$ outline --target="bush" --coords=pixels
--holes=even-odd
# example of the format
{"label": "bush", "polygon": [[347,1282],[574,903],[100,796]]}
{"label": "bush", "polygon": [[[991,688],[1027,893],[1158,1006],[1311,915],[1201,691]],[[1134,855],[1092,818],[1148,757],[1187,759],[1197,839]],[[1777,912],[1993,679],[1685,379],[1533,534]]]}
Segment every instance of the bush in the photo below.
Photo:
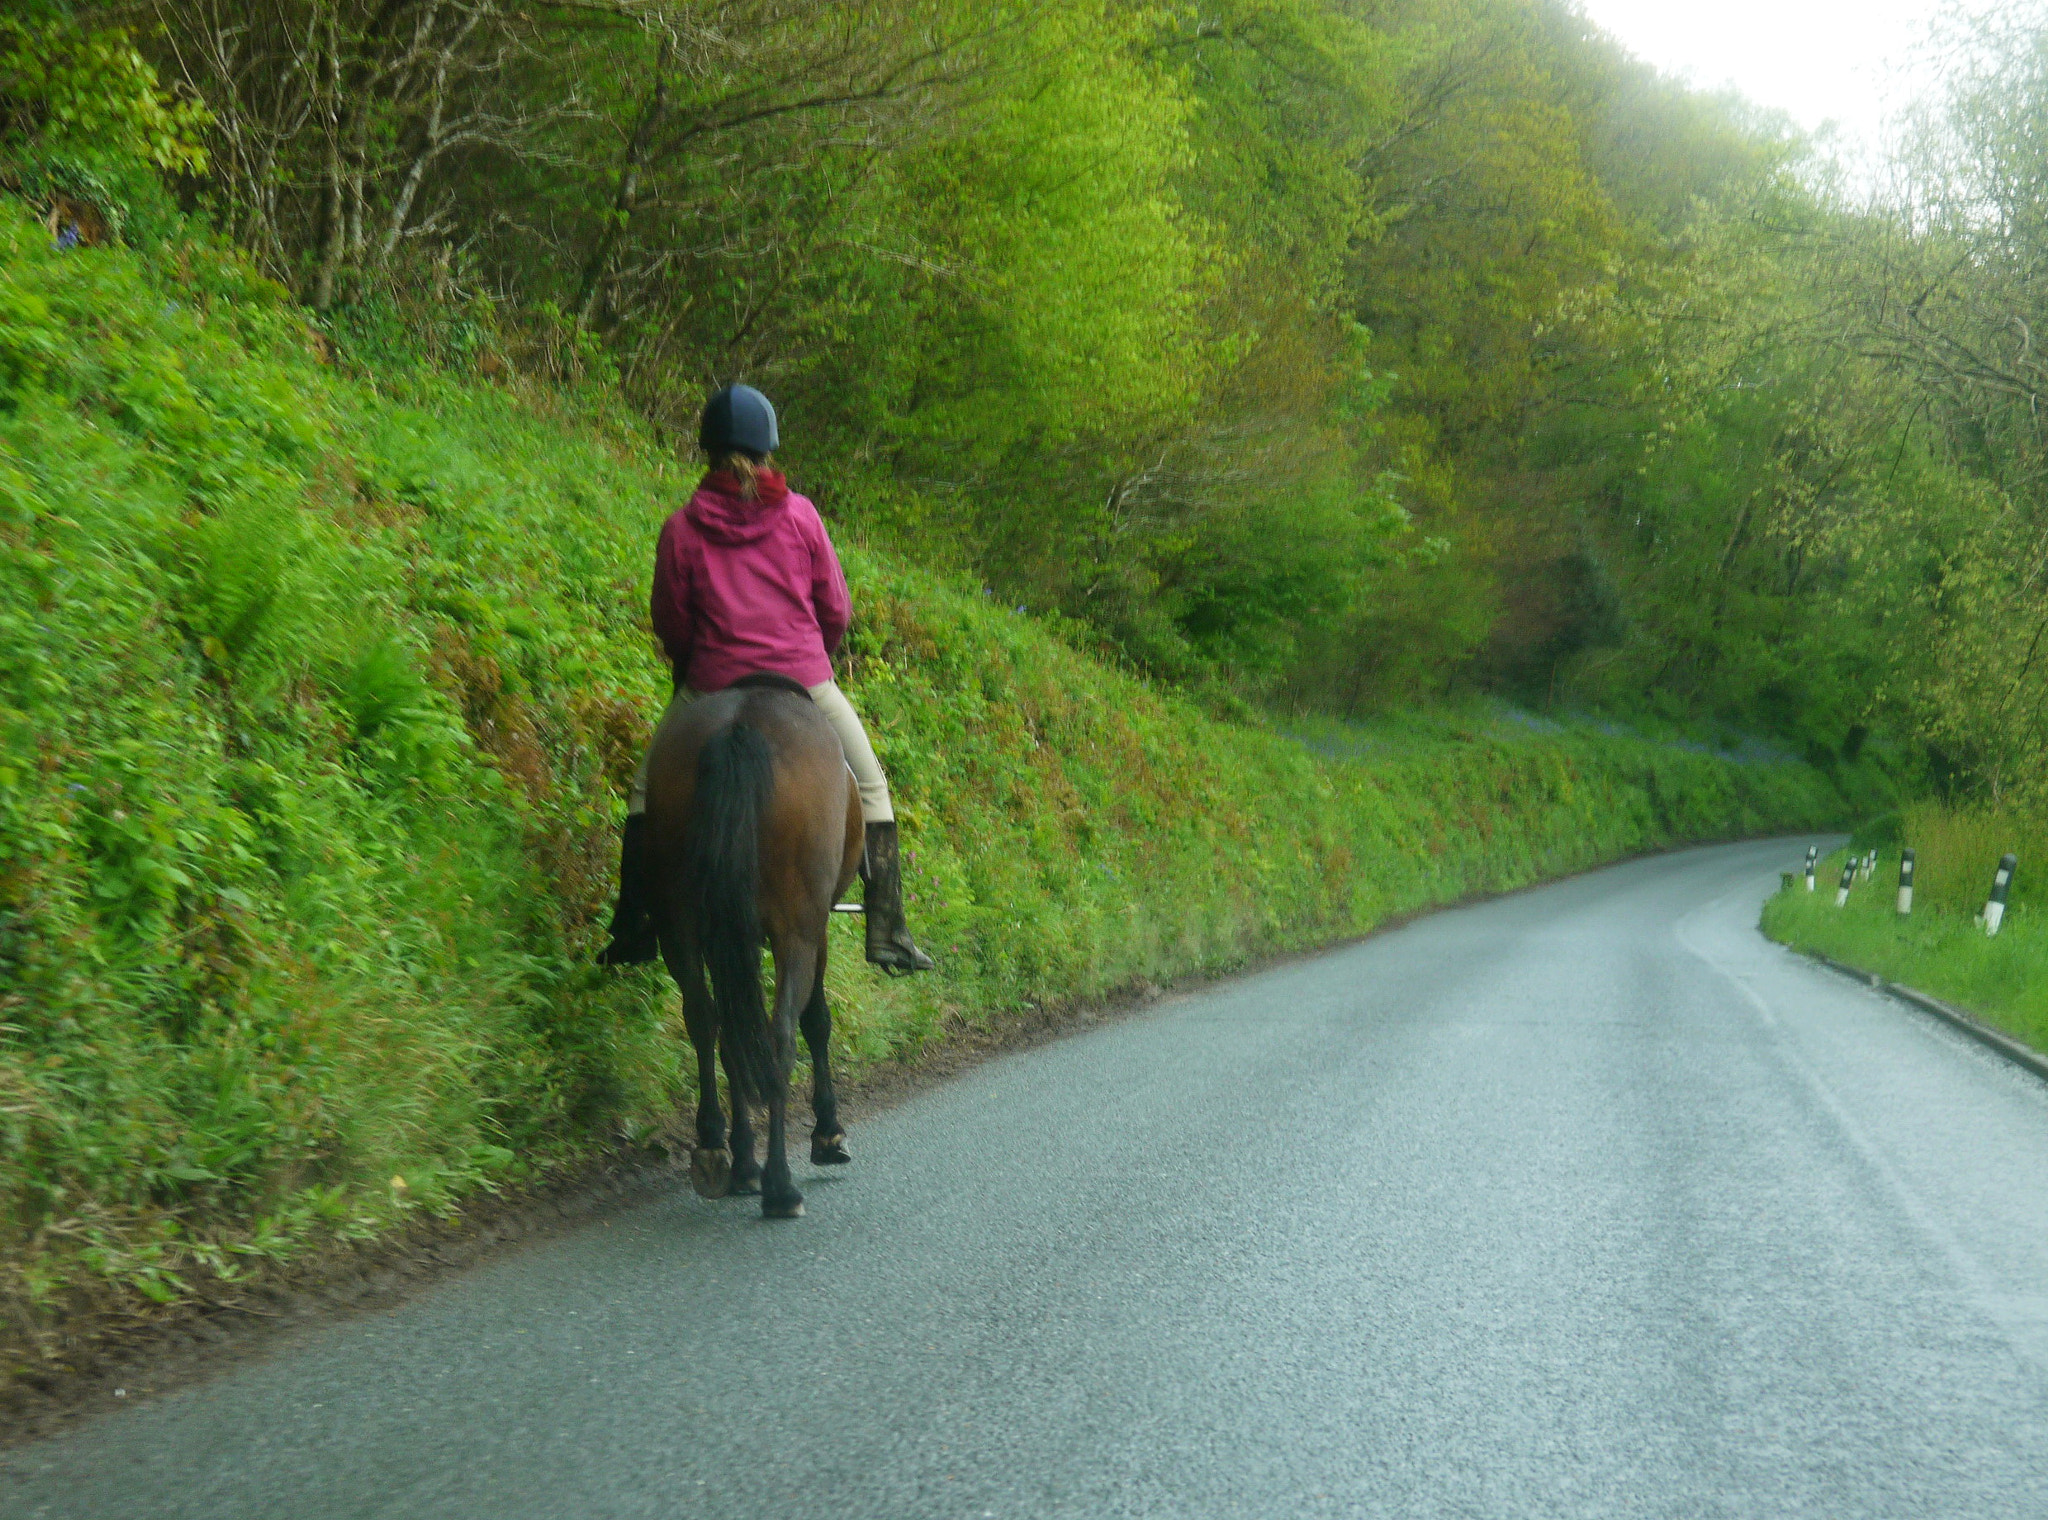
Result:
{"label": "bush", "polygon": [[2010,809],[1950,806],[1931,800],[1911,804],[1901,810],[1901,838],[1915,850],[1915,902],[1973,916],[1984,905],[2001,855],[2012,851],[2021,861],[2009,891],[2014,904],[2048,904],[2048,818]]}

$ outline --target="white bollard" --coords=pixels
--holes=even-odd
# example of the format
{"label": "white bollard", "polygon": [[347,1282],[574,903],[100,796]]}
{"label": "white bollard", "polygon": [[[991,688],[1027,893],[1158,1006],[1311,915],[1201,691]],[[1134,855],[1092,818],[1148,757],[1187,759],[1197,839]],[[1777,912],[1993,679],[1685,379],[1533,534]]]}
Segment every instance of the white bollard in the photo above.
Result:
{"label": "white bollard", "polygon": [[1902,852],[1897,902],[1897,911],[1899,915],[1910,915],[1913,892],[1914,851],[1909,848]]}
{"label": "white bollard", "polygon": [[2006,907],[2010,884],[2017,862],[2015,854],[2007,853],[2001,857],[1989,898],[1983,911],[1982,919],[1988,937],[1998,933]]}
{"label": "white bollard", "polygon": [[1805,867],[1805,881],[1806,889],[1811,892],[1816,890],[1817,846],[1809,846],[1806,854]]}
{"label": "white bollard", "polygon": [[1837,892],[1836,907],[1845,906],[1849,898],[1851,887],[1855,878],[1857,863],[1854,857],[1845,861]]}

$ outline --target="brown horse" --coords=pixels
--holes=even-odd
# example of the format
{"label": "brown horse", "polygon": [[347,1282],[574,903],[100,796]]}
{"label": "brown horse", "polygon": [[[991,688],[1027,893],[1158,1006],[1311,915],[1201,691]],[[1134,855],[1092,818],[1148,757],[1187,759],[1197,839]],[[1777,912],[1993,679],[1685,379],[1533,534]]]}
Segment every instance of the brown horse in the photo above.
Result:
{"label": "brown horse", "polygon": [[[686,1023],[698,1060],[700,1098],[691,1180],[706,1198],[759,1191],[767,1218],[797,1217],[804,1209],[785,1155],[786,1109],[796,1027],[800,1026],[812,1057],[814,1081],[813,1163],[847,1162],[829,1064],[830,1015],[824,988],[830,910],[860,868],[864,836],[858,794],[836,734],[797,683],[777,676],[754,676],[676,711],[657,733],[648,760],[649,883],[664,961],[681,989]],[[766,1169],[755,1161],[749,1104],[765,1104],[769,1115]],[[774,957],[773,1012],[763,1004],[759,957],[764,938]],[[732,1108],[730,1145],[718,1097],[717,1068],[722,1053]]]}

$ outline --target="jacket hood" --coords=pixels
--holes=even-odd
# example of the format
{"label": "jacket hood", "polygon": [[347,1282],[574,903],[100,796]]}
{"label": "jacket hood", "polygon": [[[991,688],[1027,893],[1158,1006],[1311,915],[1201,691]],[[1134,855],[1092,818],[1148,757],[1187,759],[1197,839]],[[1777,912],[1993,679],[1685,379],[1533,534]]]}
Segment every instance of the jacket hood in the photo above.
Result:
{"label": "jacket hood", "polygon": [[750,499],[740,494],[739,481],[729,473],[720,471],[707,474],[694,493],[687,509],[690,520],[712,541],[732,546],[754,542],[769,533],[786,511],[790,495],[785,478],[777,471],[763,468],[756,477],[756,495]]}

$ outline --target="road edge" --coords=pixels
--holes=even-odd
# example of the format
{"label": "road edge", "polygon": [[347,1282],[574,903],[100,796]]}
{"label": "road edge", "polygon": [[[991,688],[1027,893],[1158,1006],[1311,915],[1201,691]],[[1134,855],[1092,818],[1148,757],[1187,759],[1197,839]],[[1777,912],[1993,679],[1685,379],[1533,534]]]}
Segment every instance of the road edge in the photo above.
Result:
{"label": "road edge", "polygon": [[1817,950],[1786,944],[1785,947],[1838,973],[1938,1019],[2048,1083],[2048,1056],[1961,1008],[1906,985],[1885,980],[1882,976],[1845,963]]}

